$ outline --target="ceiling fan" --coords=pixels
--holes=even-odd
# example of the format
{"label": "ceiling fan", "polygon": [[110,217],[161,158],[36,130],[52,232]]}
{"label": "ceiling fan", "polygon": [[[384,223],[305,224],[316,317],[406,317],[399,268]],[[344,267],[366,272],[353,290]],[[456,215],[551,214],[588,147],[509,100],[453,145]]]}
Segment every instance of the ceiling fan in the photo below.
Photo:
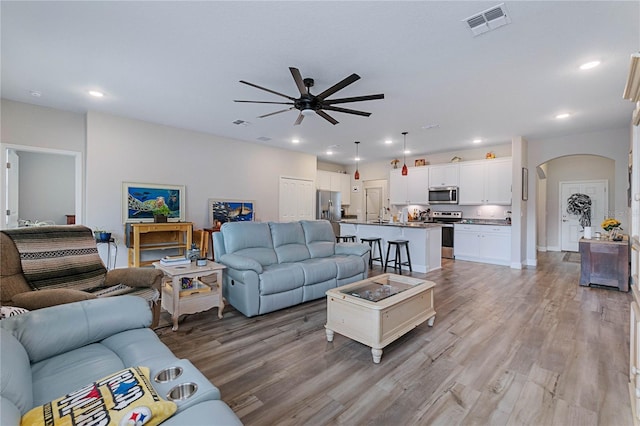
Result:
{"label": "ceiling fan", "polygon": [[292,105],[291,107],[257,117],[262,118],[295,109],[299,110],[300,112],[294,125],[299,125],[306,116],[315,113],[322,117],[334,125],[339,122],[325,112],[327,110],[364,116],[369,117],[371,113],[333,106],[337,104],[380,99],[384,99],[384,94],[379,94],[333,99],[325,99],[333,94],[360,79],[360,76],[354,73],[317,95],[310,94],[310,88],[314,86],[314,80],[311,78],[302,78],[300,71],[294,67],[289,68],[300,94],[300,98],[295,98],[260,86],[246,81],[240,80],[241,83],[263,90],[288,99],[291,102],[254,101],[236,100],[233,102],[258,103]]}

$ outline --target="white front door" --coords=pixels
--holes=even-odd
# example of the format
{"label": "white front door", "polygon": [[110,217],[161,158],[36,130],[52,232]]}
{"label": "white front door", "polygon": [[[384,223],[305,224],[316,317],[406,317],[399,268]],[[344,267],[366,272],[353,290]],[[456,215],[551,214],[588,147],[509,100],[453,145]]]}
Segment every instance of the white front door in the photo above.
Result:
{"label": "white front door", "polygon": [[578,251],[578,241],[583,235],[583,230],[578,220],[578,216],[567,213],[567,201],[571,195],[578,193],[585,194],[589,196],[591,200],[591,222],[592,226],[595,230],[599,229],[601,223],[607,214],[608,210],[608,182],[604,180],[600,181],[582,181],[560,182],[560,189],[561,227],[560,225],[561,239],[561,251]]}

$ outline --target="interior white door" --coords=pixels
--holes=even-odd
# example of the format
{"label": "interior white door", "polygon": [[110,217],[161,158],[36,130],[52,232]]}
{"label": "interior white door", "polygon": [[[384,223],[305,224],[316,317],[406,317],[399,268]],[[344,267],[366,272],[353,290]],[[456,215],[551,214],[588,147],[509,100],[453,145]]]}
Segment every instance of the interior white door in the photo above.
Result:
{"label": "interior white door", "polygon": [[371,187],[365,188],[366,208],[366,221],[379,219],[381,210],[383,205],[382,202],[382,188],[378,187]]}
{"label": "interior white door", "polygon": [[313,181],[303,179],[287,178],[281,177],[279,188],[279,222],[286,222],[304,220],[310,220],[314,219],[313,210],[314,212],[314,198],[315,190]]}
{"label": "interior white door", "polygon": [[591,199],[591,219],[592,227],[598,228],[608,211],[608,181],[573,181],[573,182],[560,182],[560,193],[561,223],[560,230],[561,234],[560,238],[562,251],[572,251],[577,252],[579,248],[578,242],[583,235],[583,230],[578,221],[578,216],[567,213],[567,200],[572,194],[579,193],[588,195]]}
{"label": "interior white door", "polygon": [[19,157],[14,149],[7,149],[6,177],[5,181],[6,189],[6,207],[7,211],[6,220],[6,228],[14,228],[18,227],[19,209]]}

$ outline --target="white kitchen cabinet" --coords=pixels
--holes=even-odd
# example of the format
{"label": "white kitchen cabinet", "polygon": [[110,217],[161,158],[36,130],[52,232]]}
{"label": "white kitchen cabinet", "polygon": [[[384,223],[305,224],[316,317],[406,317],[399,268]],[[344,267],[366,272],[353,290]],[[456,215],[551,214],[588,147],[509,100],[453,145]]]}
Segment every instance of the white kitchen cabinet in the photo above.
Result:
{"label": "white kitchen cabinet", "polygon": [[428,189],[429,183],[427,167],[415,167],[409,169],[407,176],[402,176],[401,169],[394,169],[390,171],[389,187],[390,203],[394,205],[402,205],[413,204],[424,205],[428,204]]}
{"label": "white kitchen cabinet", "polygon": [[630,287],[633,295],[632,302],[630,308],[630,347],[629,360],[630,364],[629,375],[629,389],[634,425],[640,425],[640,307],[638,303],[638,292],[635,285]]}
{"label": "white kitchen cabinet", "polygon": [[450,164],[433,165],[428,167],[429,173],[429,186],[434,187],[438,187],[459,186],[459,164],[455,163]]}
{"label": "white kitchen cabinet", "polygon": [[459,260],[465,260],[486,263],[510,266],[511,248],[511,226],[485,225],[462,224],[454,224],[454,257]]}
{"label": "white kitchen cabinet", "polygon": [[336,191],[341,192],[341,203],[346,205],[350,204],[350,195],[351,185],[350,176],[346,174],[326,171],[322,170],[317,170],[316,181],[316,186],[318,190]]}
{"label": "white kitchen cabinet", "polygon": [[511,158],[496,159],[464,162],[459,164],[459,205],[480,205],[484,204],[503,205],[511,205],[512,179],[512,165]]}

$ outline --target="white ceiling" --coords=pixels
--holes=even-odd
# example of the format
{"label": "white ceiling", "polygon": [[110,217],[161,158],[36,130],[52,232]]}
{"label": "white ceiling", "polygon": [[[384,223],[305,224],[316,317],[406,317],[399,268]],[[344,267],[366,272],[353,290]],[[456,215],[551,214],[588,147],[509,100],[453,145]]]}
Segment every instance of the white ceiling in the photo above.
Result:
{"label": "white ceiling", "polygon": [[[314,154],[322,161],[352,164],[358,139],[362,162],[402,157],[402,131],[408,131],[407,146],[413,155],[473,148],[472,139],[480,137],[487,146],[509,142],[514,135],[531,140],[628,125],[634,104],[622,99],[631,54],[640,48],[639,1],[506,1],[512,23],[474,38],[463,19],[500,3],[491,1],[369,1],[73,2],[1,2],[1,89],[3,98],[78,112],[93,110]],[[260,119],[255,117],[284,108],[280,105],[233,103],[234,99],[281,101],[285,99],[240,83],[242,79],[297,98],[298,93],[288,67],[299,67],[303,77],[314,77],[316,94],[355,72],[362,78],[331,97],[335,98],[384,93],[386,99],[339,105],[373,113],[369,118],[330,111],[340,123],[334,126],[318,116],[307,117],[300,126],[294,126],[298,111],[290,111]],[[596,59],[603,63],[591,71],[579,71],[579,64]],[[91,88],[107,93],[101,100],[86,95]],[[557,121],[553,116],[567,110],[573,117]],[[324,151],[333,144],[336,154],[329,158]],[[250,122],[246,127],[231,123],[238,119]],[[29,91],[41,92],[41,98],[33,97]],[[294,146],[290,141],[295,138],[301,142]]]}

